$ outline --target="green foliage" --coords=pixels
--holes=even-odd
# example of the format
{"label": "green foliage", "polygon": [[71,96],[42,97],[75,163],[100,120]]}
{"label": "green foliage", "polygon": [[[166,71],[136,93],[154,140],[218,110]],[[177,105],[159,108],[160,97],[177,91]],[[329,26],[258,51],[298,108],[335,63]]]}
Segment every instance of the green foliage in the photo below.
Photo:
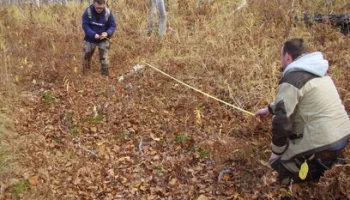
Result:
{"label": "green foliage", "polygon": [[63,122],[67,127],[69,129],[69,133],[73,136],[75,137],[79,135],[79,127],[78,125],[74,123],[73,119],[73,115],[71,114],[66,114],[63,120]]}
{"label": "green foliage", "polygon": [[104,120],[104,116],[100,114],[96,115],[98,116],[88,116],[86,117],[86,121],[89,123],[95,123],[100,122]]}
{"label": "green foliage", "polygon": [[185,134],[177,134],[175,137],[175,142],[177,143],[181,143],[185,142],[188,138]]}
{"label": "green foliage", "polygon": [[55,101],[55,97],[52,95],[50,91],[44,91],[40,92],[40,95],[43,99],[46,104],[49,104]]}
{"label": "green foliage", "polygon": [[199,152],[200,156],[200,158],[205,158],[209,157],[210,153],[211,152],[203,150]]}
{"label": "green foliage", "polygon": [[21,194],[26,191],[29,187],[29,181],[27,180],[22,179],[18,181],[14,186],[12,192],[12,194],[18,198],[20,195]]}
{"label": "green foliage", "polygon": [[77,125],[73,125],[69,131],[70,134],[75,137],[78,136],[79,136],[79,126]]}

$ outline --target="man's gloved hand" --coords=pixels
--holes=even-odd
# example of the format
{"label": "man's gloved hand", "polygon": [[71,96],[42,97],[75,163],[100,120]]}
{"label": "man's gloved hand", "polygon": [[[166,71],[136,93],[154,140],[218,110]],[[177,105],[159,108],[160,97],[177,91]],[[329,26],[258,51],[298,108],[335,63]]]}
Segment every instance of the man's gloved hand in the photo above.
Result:
{"label": "man's gloved hand", "polygon": [[273,153],[271,153],[269,160],[269,162],[270,164],[281,157],[280,155],[277,155]]}
{"label": "man's gloved hand", "polygon": [[269,108],[264,108],[262,109],[261,109],[256,112],[255,111],[255,116],[258,117],[263,118],[267,117],[270,113],[268,109]]}
{"label": "man's gloved hand", "polygon": [[94,38],[96,39],[100,39],[100,35],[99,34],[95,34]]}

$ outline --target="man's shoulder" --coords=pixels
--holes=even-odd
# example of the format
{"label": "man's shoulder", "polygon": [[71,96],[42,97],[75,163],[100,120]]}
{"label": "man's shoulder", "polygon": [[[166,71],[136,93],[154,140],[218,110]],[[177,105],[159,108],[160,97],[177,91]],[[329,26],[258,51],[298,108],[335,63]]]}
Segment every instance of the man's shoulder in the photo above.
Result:
{"label": "man's shoulder", "polygon": [[90,8],[90,11],[93,7],[93,5],[90,5],[84,9],[84,11],[88,11]]}
{"label": "man's shoulder", "polygon": [[320,77],[316,75],[305,71],[301,71],[301,70],[299,71],[292,71],[284,75],[280,81],[279,84],[287,83],[290,84],[299,89],[303,87],[307,82],[315,78]]}
{"label": "man's shoulder", "polygon": [[107,7],[105,7],[105,15],[107,16],[107,20],[111,14],[111,9]]}
{"label": "man's shoulder", "polygon": [[87,6],[84,10],[83,15],[87,15],[90,11],[91,13],[91,10],[90,5],[88,8]]}

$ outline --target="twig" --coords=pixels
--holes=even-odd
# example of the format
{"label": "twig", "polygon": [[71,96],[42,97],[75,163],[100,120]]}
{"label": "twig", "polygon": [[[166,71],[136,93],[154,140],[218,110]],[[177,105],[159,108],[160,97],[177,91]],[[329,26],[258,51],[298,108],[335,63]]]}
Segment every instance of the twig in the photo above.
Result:
{"label": "twig", "polygon": [[247,1],[246,0],[242,0],[242,4],[235,9],[231,14],[233,14],[238,11],[240,10],[247,5]]}
{"label": "twig", "polygon": [[143,154],[142,150],[143,140],[141,137],[138,147],[141,154]]}
{"label": "twig", "polygon": [[294,180],[292,178],[289,184],[289,187],[288,188],[291,195],[293,194],[293,184]]}
{"label": "twig", "polygon": [[78,139],[78,147],[89,153],[95,157],[98,157],[98,155],[92,151],[88,149],[83,146],[81,146],[79,137]]}

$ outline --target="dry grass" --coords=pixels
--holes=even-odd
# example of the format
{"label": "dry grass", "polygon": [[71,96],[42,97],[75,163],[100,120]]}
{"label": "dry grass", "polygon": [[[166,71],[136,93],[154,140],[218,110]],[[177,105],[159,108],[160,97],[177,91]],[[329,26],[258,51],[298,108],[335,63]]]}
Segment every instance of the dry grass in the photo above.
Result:
{"label": "dry grass", "polygon": [[[151,132],[171,146],[180,145],[171,143],[181,133],[188,135],[190,144],[181,144],[181,148],[188,148],[193,141],[205,141],[207,134],[217,134],[230,141],[253,141],[254,144],[237,144],[236,148],[241,147],[247,152],[239,156],[244,157],[250,152],[260,159],[252,161],[248,160],[246,164],[250,166],[267,156],[265,151],[269,143],[268,124],[262,125],[239,112],[225,107],[178,85],[149,69],[128,79],[135,87],[139,87],[140,91],[127,90],[116,79],[135,65],[145,62],[151,63],[187,83],[231,103],[253,112],[271,101],[274,95],[277,82],[280,77],[279,64],[279,53],[282,42],[290,37],[304,37],[309,43],[310,49],[323,51],[331,64],[330,72],[349,111],[350,82],[346,79],[350,74],[348,69],[350,65],[348,57],[350,39],[336,31],[328,24],[317,24],[311,27],[307,27],[301,23],[294,23],[292,19],[295,15],[300,16],[304,13],[321,13],[343,12],[343,8],[350,5],[346,0],[342,0],[327,4],[322,1],[303,2],[297,1],[292,9],[290,1],[248,1],[248,6],[236,13],[232,13],[237,4],[226,1],[216,1],[212,5],[196,10],[196,1],[169,1],[168,34],[161,40],[154,36],[146,37],[146,1],[136,3],[131,1],[122,0],[110,3],[117,19],[118,29],[112,41],[111,54],[111,78],[107,80],[100,78],[96,54],[93,72],[88,78],[80,76],[80,66],[83,34],[80,21],[84,6],[72,4],[65,7],[56,5],[44,6],[39,10],[33,10],[28,7],[0,7],[0,81],[7,96],[1,96],[2,100],[15,107],[11,112],[0,113],[0,133],[12,131],[8,124],[15,124],[18,135],[15,141],[2,138],[10,138],[1,134],[0,153],[0,180],[9,180],[11,176],[18,181],[9,188],[19,187],[17,196],[27,199],[51,199],[55,197],[77,198],[78,193],[82,199],[90,191],[94,191],[93,187],[86,189],[73,181],[89,182],[86,176],[99,177],[101,172],[115,162],[112,155],[97,165],[85,152],[75,148],[73,140],[77,136],[84,139],[83,144],[97,153],[96,140],[102,140],[114,148],[116,144],[134,146],[142,137],[148,139]],[[203,151],[209,150],[213,152],[209,157],[223,166],[226,159],[232,159],[231,154],[235,147],[228,148],[231,143],[222,144],[220,140],[213,137],[202,145]],[[103,113],[109,121],[93,124],[98,131],[103,129],[105,135],[96,135],[91,132],[91,124],[87,123],[84,117],[92,112],[92,105],[100,105],[103,109],[103,103],[110,105],[109,110]],[[26,180],[34,176],[39,176],[40,180],[47,183],[39,187],[33,187],[27,192]],[[19,175],[18,168],[12,167],[14,155],[8,151],[20,152],[21,164],[26,173]],[[203,114],[204,126],[198,127],[192,114],[195,108],[199,108]],[[44,104],[40,92],[47,90],[57,99],[53,104]],[[81,170],[84,177],[66,177],[66,172]],[[130,139],[120,141],[119,135],[130,132]],[[63,123],[68,114],[72,116],[68,125]],[[11,119],[4,127],[2,118]],[[84,171],[86,164],[92,174]],[[71,85],[67,90],[67,79]]]}
{"label": "dry grass", "polygon": [[10,170],[11,168],[11,162],[13,161],[13,157],[10,153],[10,149],[5,142],[3,142],[5,136],[4,135],[4,134],[8,134],[7,131],[7,129],[3,127],[5,125],[2,123],[6,123],[5,117],[4,116],[0,116],[0,119],[2,122],[0,126],[1,143],[0,144],[0,176],[1,180],[4,180],[4,178]]}
{"label": "dry grass", "polygon": [[20,169],[18,163],[18,153],[14,152],[15,148],[13,148],[14,140],[16,135],[14,131],[13,123],[9,117],[9,115],[11,112],[11,105],[8,99],[8,95],[3,95],[8,93],[1,90],[0,97],[0,154],[0,199],[3,198],[3,192],[10,179],[14,177],[14,176]]}

